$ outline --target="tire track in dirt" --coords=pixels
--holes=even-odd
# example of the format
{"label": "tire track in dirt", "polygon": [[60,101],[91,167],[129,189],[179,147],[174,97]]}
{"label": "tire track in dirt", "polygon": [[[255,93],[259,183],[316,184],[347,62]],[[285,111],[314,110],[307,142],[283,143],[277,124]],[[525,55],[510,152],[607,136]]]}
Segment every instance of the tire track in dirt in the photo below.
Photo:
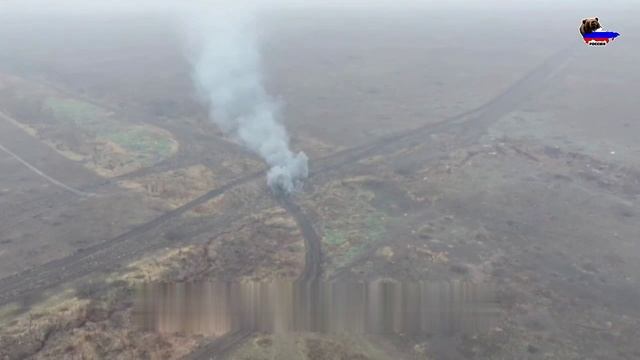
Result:
{"label": "tire track in dirt", "polygon": [[[453,149],[469,146],[485,133],[488,128],[502,117],[517,109],[518,105],[530,98],[535,91],[542,90],[549,81],[560,73],[564,67],[568,65],[571,55],[578,46],[570,46],[556,53],[511,86],[508,90],[481,107],[481,111],[477,111],[463,119],[439,123],[433,127],[424,126],[403,138],[402,147],[407,148],[417,145],[417,143],[424,142],[424,136],[434,132],[455,134],[454,145],[445,150],[433,148],[420,160],[424,163],[436,160],[444,156]],[[330,279],[335,279],[345,275],[351,268],[366,259],[366,255],[356,258],[353,262],[342,267]],[[374,156],[381,149],[377,148],[371,150],[367,156]],[[385,146],[396,144],[385,144]]]}
{"label": "tire track in dirt", "polygon": [[[321,248],[321,240],[314,228],[312,223],[306,214],[294,200],[293,196],[281,195],[274,195],[274,200],[293,217],[302,235],[305,245],[305,264],[302,272],[296,280],[297,286],[313,286],[317,281],[321,274],[322,255]],[[206,344],[184,358],[184,360],[198,360],[223,359],[227,354],[252,336],[253,332],[240,330],[231,334],[221,336],[210,343]]]}
{"label": "tire track in dirt", "polygon": [[1,144],[0,145],[0,150],[1,150],[22,164],[33,172],[46,180],[51,183],[61,188],[78,196],[84,197],[88,197],[95,196],[95,193],[89,193],[76,189],[61,182],[51,177],[13,152]]}
{"label": "tire track in dirt", "polygon": [[320,277],[322,272],[321,265],[322,256],[320,236],[316,232],[312,222],[306,214],[294,200],[292,196],[281,195],[277,197],[278,203],[293,217],[301,232],[305,245],[305,265],[303,270],[297,280],[300,283],[305,284],[316,281]]}
{"label": "tire track in dirt", "polygon": [[[342,166],[372,155],[374,150],[382,150],[385,145],[400,141],[412,135],[416,131],[423,131],[429,129],[436,131],[440,127],[445,124],[457,121],[482,110],[486,105],[481,106],[447,118],[435,123],[430,123],[416,129],[410,129],[405,131],[384,136],[369,143],[339,151],[317,159],[313,159],[312,162],[327,163],[310,169],[310,177]],[[67,205],[76,199],[69,199],[63,192],[50,195],[45,195],[20,204],[25,208],[37,208],[36,212],[23,211],[18,214],[2,218],[4,222],[19,217],[24,218],[26,222],[33,217],[48,211],[39,209],[48,209],[53,206]],[[167,170],[175,167],[178,160],[172,158],[163,161],[150,168],[145,168],[94,183],[85,185],[77,188],[83,192],[93,192],[111,186],[115,186],[118,181],[145,175],[156,172],[158,168]],[[238,145],[228,142],[233,145],[233,149],[237,150]],[[74,94],[66,90],[70,97]],[[267,170],[263,170],[265,176]],[[251,174],[246,177],[254,176]]]}
{"label": "tire track in dirt", "polygon": [[[237,179],[210,191],[203,195],[181,206],[112,239],[87,248],[80,252],[44,264],[32,269],[0,279],[0,306],[12,302],[29,293],[53,287],[63,282],[86,274],[84,267],[79,264],[96,259],[98,254],[124,242],[130,241],[139,236],[157,227],[161,224],[186,212],[238,186],[249,183],[266,175],[266,170],[261,170]],[[316,174],[327,171],[368,156],[372,151],[389,142],[401,140],[404,135],[400,134],[384,138],[371,144],[366,144],[356,148],[346,149],[317,160],[319,162],[326,162],[327,164],[318,166],[312,174]],[[108,180],[81,188],[83,191],[94,190],[102,186],[112,185],[112,181]],[[73,267],[84,269],[77,272],[75,277],[71,275],[53,274],[56,269],[64,269],[70,272]],[[450,119],[457,119],[475,110],[455,116]],[[45,284],[45,279],[52,281],[49,285]],[[34,285],[41,282],[43,286],[34,287]]]}
{"label": "tire track in dirt", "polygon": [[[321,164],[311,171],[311,176],[333,170],[383,151],[387,151],[393,145],[405,147],[415,141],[423,141],[426,133],[438,131],[461,131],[463,139],[471,139],[500,117],[513,110],[518,103],[531,94],[531,90],[538,89],[545,84],[559,67],[559,63],[567,59],[572,47],[555,54],[515,83],[499,96],[480,107],[435,123],[425,125],[419,128],[388,136],[356,148],[347,149],[317,160]],[[238,186],[246,184],[266,174],[263,170],[232,181],[197,198],[188,203],[113,239],[88,248],[81,252],[42,265],[18,274],[0,280],[0,305],[8,304],[27,294],[44,290],[85,275],[92,271],[88,263],[99,262],[101,253],[106,252],[115,245],[125,243],[194,208]],[[307,219],[301,222],[311,224]]]}
{"label": "tire track in dirt", "polygon": [[[463,132],[465,139],[471,138],[487,128],[489,124],[514,109],[513,105],[518,103],[518,96],[528,95],[531,89],[522,89],[523,84],[527,86],[527,81],[543,83],[550,78],[540,76],[549,73],[553,68],[555,58],[562,55],[564,50],[544,63],[508,89],[507,91],[488,103],[478,108],[435,124],[431,124],[395,135],[389,136],[357,148],[348,149],[325,158],[330,163],[319,166],[316,170],[312,171],[312,175],[339,168],[344,165],[365,158],[383,150],[389,145],[402,141],[404,147],[411,138],[424,136],[424,131],[443,131],[454,130],[462,124],[470,124],[470,131]],[[24,285],[26,280],[38,278],[40,286],[34,290],[43,290],[77,277],[77,272],[70,271],[67,276],[46,277],[62,267],[58,274],[64,274],[65,263],[77,261],[74,257],[79,257],[79,260],[88,259],[116,244],[124,242],[144,233],[177,216],[235,187],[247,183],[265,174],[261,171],[231,182],[202,196],[179,208],[169,212],[110,241],[96,245],[88,250],[88,254],[77,254],[48,263],[38,268],[0,280],[0,305],[5,304],[20,296],[20,285]],[[300,208],[291,198],[285,197],[278,201],[295,219],[303,235],[307,249],[305,257],[305,267],[299,279],[304,282],[317,279],[320,273],[321,258],[320,239],[313,227],[311,222]],[[252,335],[251,333],[240,332],[221,337],[186,357],[189,359],[219,359]],[[476,113],[478,115],[465,121],[465,117]],[[331,163],[332,158],[338,161]]]}
{"label": "tire track in dirt", "polygon": [[54,287],[63,283],[86,275],[92,271],[92,267],[97,268],[110,266],[104,260],[110,258],[102,254],[115,246],[133,240],[149,231],[157,228],[168,220],[175,218],[216,197],[235,187],[249,182],[261,176],[264,172],[259,172],[230,182],[203,195],[182,206],[170,211],[151,221],[138,226],[131,230],[111,240],[100,243],[86,249],[81,252],[77,252],[69,256],[46,263],[42,265],[8,277],[0,279],[0,306],[10,303],[32,293]]}
{"label": "tire track in dirt", "polygon": [[311,171],[310,176],[338,169],[362,159],[383,153],[387,153],[398,148],[406,149],[425,142],[425,136],[434,133],[448,133],[456,136],[456,146],[460,146],[476,140],[480,136],[494,123],[498,121],[501,117],[517,109],[518,105],[535,95],[534,93],[540,90],[567,65],[571,55],[578,46],[570,46],[555,53],[538,66],[510,86],[498,96],[481,106],[466,112],[435,123],[431,123],[377,140],[370,144],[354,149],[348,149],[344,151],[343,158],[330,165],[322,165]]}
{"label": "tire track in dirt", "polygon": [[[566,51],[561,51],[535,70],[517,82],[506,92],[483,106],[439,123],[426,125],[418,129],[387,137],[374,142],[359,149],[349,149],[344,152],[346,158],[333,164],[329,164],[312,171],[310,175],[333,170],[357,160],[371,156],[375,153],[381,151],[385,145],[404,140],[408,140],[416,136],[423,136],[425,131],[445,131],[458,130],[461,134],[462,143],[473,141],[493,123],[506,114],[514,110],[517,105],[538,86],[542,85],[554,75],[553,67],[556,60],[561,60]],[[305,265],[303,271],[297,280],[298,286],[314,286],[321,274],[322,253],[321,248],[321,240],[314,228],[312,222],[292,197],[284,195],[280,196],[276,195],[275,199],[295,220],[302,234],[305,244]],[[184,359],[192,360],[223,359],[227,354],[251,336],[252,332],[239,332],[228,335],[224,335],[194,352]],[[528,88],[523,90],[520,86],[532,82]],[[478,112],[478,114],[468,119],[464,117]],[[464,119],[463,123],[458,123],[458,119]],[[458,128],[464,124],[468,128]],[[406,146],[406,142],[401,145]]]}

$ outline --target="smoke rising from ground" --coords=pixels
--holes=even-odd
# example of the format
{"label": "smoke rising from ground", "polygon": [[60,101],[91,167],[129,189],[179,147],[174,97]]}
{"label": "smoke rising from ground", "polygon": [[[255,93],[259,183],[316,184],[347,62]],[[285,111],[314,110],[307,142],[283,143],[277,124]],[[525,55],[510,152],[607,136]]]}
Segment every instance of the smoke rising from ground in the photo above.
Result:
{"label": "smoke rising from ground", "polygon": [[190,57],[193,67],[193,79],[200,93],[209,106],[211,118],[224,132],[236,138],[246,146],[261,156],[270,166],[267,176],[268,184],[275,190],[289,193],[299,188],[302,180],[308,176],[308,158],[303,152],[293,153],[289,147],[289,138],[286,130],[280,121],[279,105],[264,89],[255,18],[255,9],[247,6],[223,7],[225,8],[202,9],[196,14],[189,16]]}

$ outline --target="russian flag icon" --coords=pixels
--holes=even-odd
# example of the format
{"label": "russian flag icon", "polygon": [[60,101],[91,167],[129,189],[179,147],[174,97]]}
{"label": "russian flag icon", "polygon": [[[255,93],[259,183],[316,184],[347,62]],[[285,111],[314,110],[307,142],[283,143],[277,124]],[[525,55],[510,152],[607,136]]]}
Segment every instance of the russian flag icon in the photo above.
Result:
{"label": "russian flag icon", "polygon": [[620,35],[619,33],[615,32],[599,31],[588,33],[583,35],[583,38],[586,44],[591,45],[605,45]]}

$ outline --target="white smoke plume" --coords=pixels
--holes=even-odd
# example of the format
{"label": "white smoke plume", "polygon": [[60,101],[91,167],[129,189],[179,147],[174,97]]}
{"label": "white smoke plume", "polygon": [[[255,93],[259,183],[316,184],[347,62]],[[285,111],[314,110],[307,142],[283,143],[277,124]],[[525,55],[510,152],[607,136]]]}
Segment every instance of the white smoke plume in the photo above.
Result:
{"label": "white smoke plume", "polygon": [[197,14],[192,13],[188,17],[188,30],[190,46],[190,57],[193,67],[193,76],[195,84],[210,108],[210,117],[224,132],[232,136],[263,158],[270,167],[267,176],[268,185],[274,190],[289,193],[299,188],[303,179],[308,176],[308,157],[302,152],[295,154],[289,149],[289,137],[279,118],[279,104],[267,93],[263,84],[263,74],[256,27],[256,9],[249,6],[227,5],[219,8],[199,8]]}

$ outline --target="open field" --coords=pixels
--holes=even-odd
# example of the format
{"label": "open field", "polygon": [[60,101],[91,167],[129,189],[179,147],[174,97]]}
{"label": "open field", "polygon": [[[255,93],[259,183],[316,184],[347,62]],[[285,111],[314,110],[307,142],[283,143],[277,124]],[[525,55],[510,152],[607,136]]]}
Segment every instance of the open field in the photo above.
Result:
{"label": "open field", "polygon": [[[540,38],[501,33],[499,41],[479,44],[451,25],[446,14],[434,15],[434,26],[448,30],[449,38],[431,38],[423,18],[401,13],[373,16],[286,13],[265,24],[264,51],[268,89],[285,100],[284,118],[294,146],[310,155],[310,175],[301,191],[287,198],[274,195],[265,185],[265,164],[210,123],[191,86],[190,71],[172,27],[161,18],[133,19],[74,19],[64,23],[33,21],[32,48],[19,46],[20,23],[0,24],[6,47],[0,54],[0,145],[7,150],[0,153],[0,359],[87,358],[210,358],[217,355],[230,359],[633,359],[640,356],[640,268],[639,217],[640,185],[635,98],[621,96],[640,75],[631,59],[638,54],[628,40],[594,55],[569,36],[537,45]],[[233,333],[220,336],[142,331],[132,322],[134,287],[148,281],[266,280],[279,278],[310,282],[320,279],[354,280],[395,279],[402,281],[468,281],[498,288],[499,310],[495,326],[473,335],[436,333],[417,336],[398,334],[381,338],[362,335]],[[528,18],[500,20],[496,14],[486,34],[501,26],[524,29],[536,22]],[[617,68],[585,78],[585,70],[616,60]],[[601,89],[603,106],[583,102],[595,88]],[[549,20],[553,29],[565,26],[560,15]]]}

